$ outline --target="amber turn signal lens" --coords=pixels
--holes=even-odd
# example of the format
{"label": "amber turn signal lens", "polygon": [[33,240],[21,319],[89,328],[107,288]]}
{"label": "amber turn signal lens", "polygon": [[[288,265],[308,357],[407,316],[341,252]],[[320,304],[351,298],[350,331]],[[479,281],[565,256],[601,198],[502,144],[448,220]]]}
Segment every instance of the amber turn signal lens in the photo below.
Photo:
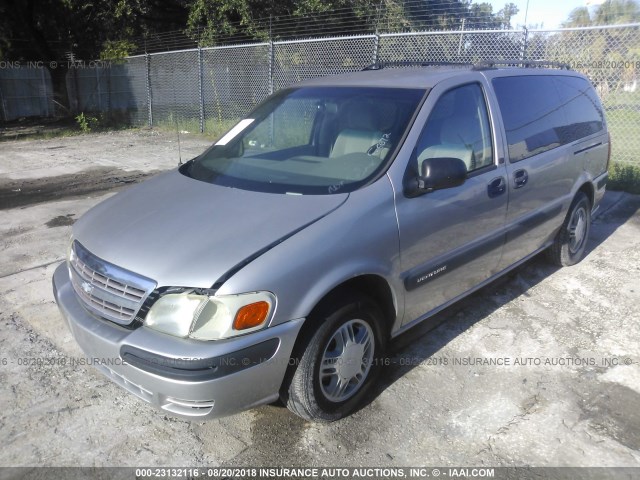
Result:
{"label": "amber turn signal lens", "polygon": [[244,306],[238,310],[233,323],[233,328],[236,330],[243,330],[259,326],[265,321],[269,312],[270,304],[264,301],[261,301]]}

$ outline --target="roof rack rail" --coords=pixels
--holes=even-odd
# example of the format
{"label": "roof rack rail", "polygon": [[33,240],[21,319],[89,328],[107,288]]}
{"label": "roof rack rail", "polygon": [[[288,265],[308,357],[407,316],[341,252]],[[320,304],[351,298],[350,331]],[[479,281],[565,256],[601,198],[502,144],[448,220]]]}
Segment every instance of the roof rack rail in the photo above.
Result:
{"label": "roof rack rail", "polygon": [[541,68],[556,68],[570,70],[572,69],[569,64],[554,61],[534,60],[524,60],[519,59],[515,60],[483,60],[474,64],[474,70],[493,68],[497,66],[520,66],[526,68],[530,68],[534,67]]}
{"label": "roof rack rail", "polygon": [[461,66],[472,67],[474,63],[468,62],[459,62],[437,61],[381,61],[369,65],[363,68],[362,71],[379,70],[388,67],[409,67],[414,66],[418,67],[441,66]]}

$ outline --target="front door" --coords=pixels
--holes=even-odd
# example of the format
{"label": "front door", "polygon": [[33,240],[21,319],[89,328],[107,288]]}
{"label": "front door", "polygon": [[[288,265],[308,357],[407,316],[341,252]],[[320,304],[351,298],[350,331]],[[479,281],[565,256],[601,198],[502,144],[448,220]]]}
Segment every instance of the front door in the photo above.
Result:
{"label": "front door", "polygon": [[504,241],[504,225],[507,208],[506,166],[496,161],[494,129],[488,113],[485,90],[482,84],[474,82],[451,88],[443,92],[434,89],[429,96],[436,95],[437,100],[424,106],[433,105],[410,162],[408,175],[418,175],[421,163],[428,158],[454,157],[463,160],[467,166],[467,179],[461,186],[430,192],[415,198],[407,198],[401,190],[395,195],[400,235],[401,261],[405,290],[405,314],[403,324],[407,324],[424,316],[476,286],[496,273]]}

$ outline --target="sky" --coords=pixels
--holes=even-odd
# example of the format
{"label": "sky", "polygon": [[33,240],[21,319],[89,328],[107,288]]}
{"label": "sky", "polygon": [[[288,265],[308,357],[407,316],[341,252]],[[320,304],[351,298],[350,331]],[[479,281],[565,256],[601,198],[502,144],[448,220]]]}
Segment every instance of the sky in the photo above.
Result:
{"label": "sky", "polygon": [[[526,22],[526,26],[541,25],[542,23],[544,28],[554,28],[559,27],[561,23],[567,19],[570,13],[574,8],[589,5],[594,5],[601,2],[601,0],[529,0],[529,7]],[[521,27],[525,25],[525,13],[527,5],[527,0],[475,0],[475,3],[487,2],[492,4],[494,13],[503,8],[505,4],[510,2],[516,4],[519,8],[519,13],[512,21],[512,27]]]}

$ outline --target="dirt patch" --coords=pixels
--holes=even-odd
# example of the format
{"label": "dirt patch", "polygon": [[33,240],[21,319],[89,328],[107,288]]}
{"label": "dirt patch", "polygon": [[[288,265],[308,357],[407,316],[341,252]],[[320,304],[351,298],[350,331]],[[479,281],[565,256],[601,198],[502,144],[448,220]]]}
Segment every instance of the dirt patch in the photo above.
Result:
{"label": "dirt patch", "polygon": [[23,118],[3,123],[0,129],[0,142],[23,139],[34,138],[40,138],[49,136],[54,137],[59,135],[80,134],[76,121],[71,117],[67,117],[61,119],[39,118]]}
{"label": "dirt patch", "polygon": [[622,385],[613,383],[603,385],[600,391],[583,400],[583,417],[589,420],[593,431],[609,437],[633,450],[640,450],[640,413],[637,408],[640,403],[640,394]]}
{"label": "dirt patch", "polygon": [[[56,176],[47,178],[0,181],[0,210],[8,209],[33,204],[111,190],[130,184],[138,183],[158,173],[158,169],[150,172],[134,171],[124,171],[116,168],[100,167],[84,171],[80,173]],[[71,223],[58,223],[69,219],[61,220],[52,219],[50,227],[66,225]]]}
{"label": "dirt patch", "polygon": [[75,219],[71,218],[75,215],[73,214],[69,214],[65,215],[62,215],[55,217],[44,224],[50,228],[73,225],[75,223]]}

